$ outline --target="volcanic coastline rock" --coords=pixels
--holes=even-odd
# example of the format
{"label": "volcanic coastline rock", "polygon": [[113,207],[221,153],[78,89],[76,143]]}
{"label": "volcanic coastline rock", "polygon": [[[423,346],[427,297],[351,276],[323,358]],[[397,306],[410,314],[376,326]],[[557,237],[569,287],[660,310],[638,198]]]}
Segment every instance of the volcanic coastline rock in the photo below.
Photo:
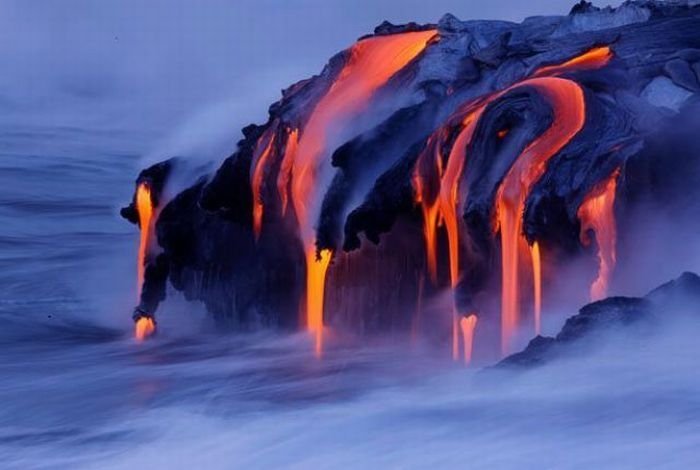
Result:
{"label": "volcanic coastline rock", "polygon": [[[543,87],[572,82],[581,92],[585,124],[550,156],[543,173],[525,197],[522,228],[529,243],[538,242],[547,250],[573,256],[582,252],[578,211],[587,194],[618,171],[616,207],[623,222],[625,211],[641,201],[671,206],[700,190],[700,172],[695,171],[698,159],[690,150],[669,146],[662,135],[672,128],[681,139],[696,140],[685,123],[697,112],[700,93],[700,7],[690,2],[642,1],[628,1],[617,8],[598,8],[584,0],[573,6],[570,15],[528,18],[520,23],[501,21],[462,21],[447,14],[436,24],[382,25],[349,49],[334,56],[319,74],[288,87],[270,108],[268,122],[246,126],[236,151],[213,172],[183,184],[169,176],[173,160],[143,170],[136,183],[149,182],[157,215],[154,230],[157,248],[146,267],[141,306],[153,314],[169,287],[184,293],[186,299],[202,301],[217,320],[242,328],[261,326],[298,327],[307,279],[307,243],[301,235],[299,210],[306,210],[315,252],[332,252],[328,278],[350,280],[352,286],[338,286],[338,303],[346,302],[360,312],[363,331],[409,325],[418,292],[428,295],[440,289],[425,282],[427,259],[424,249],[422,203],[416,196],[416,165],[428,149],[436,149],[435,167],[444,171],[452,154],[466,162],[455,186],[456,214],[462,226],[463,275],[456,286],[459,312],[474,309],[486,290],[493,288],[499,253],[494,228],[495,201],[501,184],[522,154],[557,124],[554,115],[575,111],[571,101],[562,111],[543,92]],[[423,33],[428,38],[414,57],[366,96],[341,102],[354,111],[343,114],[336,109],[323,137],[317,137],[322,149],[313,170],[315,185],[297,188],[291,178],[309,156],[295,154],[296,147],[313,132],[307,128],[319,106],[339,81],[358,71],[351,68],[356,58],[373,39]],[[378,295],[362,296],[354,286],[369,276],[366,268],[352,270],[352,260],[374,252],[388,274],[373,277],[377,292],[413,292],[387,304]],[[484,105],[470,141],[459,140],[469,115]],[[673,178],[662,166],[667,160],[678,160],[688,171]],[[134,201],[121,214],[134,224],[139,220]],[[619,299],[611,301],[621,313],[631,307]],[[426,194],[438,199],[441,189],[433,185]],[[302,190],[314,194],[307,202],[297,200]],[[437,281],[449,285],[444,268]],[[413,247],[405,253],[396,250],[402,246]],[[326,322],[342,321],[328,316]]]}
{"label": "volcanic coastline rock", "polygon": [[586,305],[578,313],[567,320],[561,330],[555,337],[536,336],[523,351],[510,355],[497,364],[495,368],[525,368],[543,365],[556,359],[573,355],[579,351],[575,347],[597,339],[603,334],[615,334],[615,331],[637,328],[636,333],[649,334],[657,326],[683,316],[693,318],[697,321],[700,317],[700,276],[686,271],[678,278],[655,289],[642,298],[630,297],[612,297]]}

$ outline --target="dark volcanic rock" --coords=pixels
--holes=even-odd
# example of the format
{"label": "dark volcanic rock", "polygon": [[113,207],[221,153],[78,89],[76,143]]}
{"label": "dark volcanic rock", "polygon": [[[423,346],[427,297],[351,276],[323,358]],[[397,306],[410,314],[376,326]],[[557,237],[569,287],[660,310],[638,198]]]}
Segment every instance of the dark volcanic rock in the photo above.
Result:
{"label": "dark volcanic rock", "polygon": [[[309,171],[319,176],[314,188],[295,188],[313,194],[306,227],[318,248],[334,251],[328,278],[349,281],[353,287],[339,286],[338,303],[347,302],[359,313],[358,325],[405,325],[417,306],[410,303],[387,314],[377,300],[359,304],[353,262],[358,258],[409,246],[407,253],[393,254],[391,276],[379,276],[388,291],[423,292],[426,257],[421,241],[423,216],[416,192],[416,161],[429,148],[435,173],[445,171],[453,153],[465,161],[454,187],[432,192],[453,195],[460,226],[461,277],[456,294],[461,310],[472,309],[472,299],[490,296],[497,289],[498,239],[494,229],[494,199],[506,174],[529,148],[557,125],[553,100],[529,79],[544,76],[574,84],[582,91],[583,105],[568,111],[584,113],[583,127],[558,147],[525,198],[522,226],[528,242],[538,241],[547,253],[563,253],[564,261],[584,252],[579,237],[578,209],[593,188],[619,170],[617,212],[622,212],[644,199],[668,208],[687,207],[687,200],[699,197],[700,174],[696,149],[687,143],[697,140],[697,127],[687,125],[700,107],[700,8],[686,3],[645,1],[629,1],[617,8],[599,8],[584,0],[573,6],[569,16],[531,17],[519,24],[505,21],[461,21],[447,14],[435,25],[380,25],[371,37],[431,31],[417,55],[360,102],[336,100],[352,112],[329,113],[339,122],[330,122],[320,141],[320,158]],[[160,200],[176,162],[168,161],[143,171],[136,182],[149,181],[159,213],[155,229],[159,247],[147,269],[142,304],[154,312],[168,284],[190,299],[202,301],[213,315],[242,328],[252,325],[297,326],[306,283],[305,250],[290,193],[290,169],[309,156],[294,152],[319,104],[361,52],[353,48],[337,53],[318,75],[288,87],[270,108],[267,123],[247,126],[235,152],[214,171]],[[646,302],[617,298],[590,308],[608,312],[602,316],[585,309],[565,330],[561,341],[602,323],[623,323],[645,308]],[[469,141],[458,139],[470,111],[488,101]],[[574,60],[596,48],[609,48],[609,59],[582,66]],[[253,194],[253,176],[270,141],[257,194]],[[254,206],[263,207],[260,233],[255,233]],[[121,215],[135,223],[138,215],[132,202]],[[388,239],[397,245],[367,251],[367,241],[380,245]],[[378,315],[405,315],[400,321],[375,321]],[[540,340],[538,349],[548,349],[559,341]],[[441,254],[447,252],[441,232],[437,241]],[[396,50],[381,59],[381,66],[397,56]],[[447,286],[443,272],[434,291]],[[559,70],[551,66],[575,63]],[[673,132],[673,142],[661,137]]]}
{"label": "dark volcanic rock", "polygon": [[614,333],[618,329],[626,329],[633,325],[660,323],[685,314],[696,315],[700,320],[700,277],[693,273],[685,272],[677,279],[669,282],[652,291],[643,298],[613,297],[586,305],[575,315],[568,319],[559,334],[555,338],[538,336],[531,341],[525,349],[502,360],[496,367],[524,367],[540,365],[571,353],[573,346],[597,339],[600,335]]}

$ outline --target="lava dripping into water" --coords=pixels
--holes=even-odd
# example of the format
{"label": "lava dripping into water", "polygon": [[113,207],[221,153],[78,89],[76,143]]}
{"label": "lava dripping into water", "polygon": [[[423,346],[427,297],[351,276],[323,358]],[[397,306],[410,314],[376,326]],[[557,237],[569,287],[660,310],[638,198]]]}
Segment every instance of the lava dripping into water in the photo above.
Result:
{"label": "lava dripping into water", "polygon": [[329,250],[321,250],[317,255],[315,247],[311,247],[306,254],[307,276],[306,295],[307,329],[315,335],[315,352],[318,357],[322,352],[322,342],[325,284],[326,273],[333,253]]}
{"label": "lava dripping into water", "polygon": [[144,340],[155,333],[155,323],[153,319],[148,317],[141,317],[136,321],[134,333],[135,339],[140,342]]}
{"label": "lava dripping into water", "polygon": [[527,241],[522,232],[522,215],[524,211],[525,201],[535,183],[544,173],[549,159],[568,143],[583,127],[585,122],[585,101],[583,91],[580,86],[573,81],[554,77],[543,77],[526,80],[521,85],[535,87],[549,102],[553,111],[553,124],[538,138],[524,149],[506,175],[498,190],[496,200],[496,223],[501,236],[502,272],[501,352],[504,356],[511,351],[512,342],[519,320],[520,257],[522,252],[526,253],[529,249]]}
{"label": "lava dripping into water", "polygon": [[463,350],[465,364],[470,364],[472,360],[474,334],[478,319],[475,314],[471,314],[461,318],[459,324],[462,333],[464,352]]}
{"label": "lava dripping into water", "polygon": [[306,254],[306,290],[307,328],[316,334],[317,353],[320,353],[322,340],[325,276],[332,253],[326,249],[317,255],[314,226],[321,186],[327,183],[328,163],[325,155],[331,130],[337,132],[338,128],[367,107],[374,92],[425,49],[426,45],[436,34],[435,30],[428,30],[367,38],[358,42],[350,49],[347,61],[329,90],[317,104],[304,127],[296,149],[291,170],[291,197],[299,228],[300,235]]}
{"label": "lava dripping into water", "polygon": [[594,232],[598,250],[597,256],[599,261],[599,267],[597,276],[590,288],[590,300],[595,301],[605,298],[607,294],[611,275],[616,263],[616,243],[617,233],[614,206],[618,179],[620,172],[619,167],[605,180],[596,185],[588,194],[579,208],[577,215],[581,223],[580,237],[582,244],[587,245],[591,244],[590,232]]}
{"label": "lava dripping into water", "polygon": [[[152,227],[154,215],[154,210],[151,195],[150,187],[146,183],[142,183],[137,186],[136,202],[139,220],[140,234],[140,240],[137,261],[137,280],[138,284],[137,293],[137,298],[140,299],[144,279],[144,275],[147,255],[150,248]],[[137,341],[142,341],[155,332],[155,324],[152,318],[142,317],[136,321],[134,334]]]}
{"label": "lava dripping into water", "polygon": [[[497,230],[501,231],[502,259],[502,324],[501,341],[503,354],[508,353],[519,315],[519,258],[528,252],[532,265],[535,329],[538,334],[541,330],[541,251],[536,241],[531,247],[521,235],[522,229],[521,215],[524,208],[524,202],[532,186],[543,174],[548,160],[581,129],[585,120],[585,104],[582,90],[575,82],[553,77],[562,73],[599,68],[607,65],[614,55],[608,46],[594,48],[561,64],[542,67],[534,73],[534,77],[515,84],[480,101],[463,106],[460,112],[466,115],[462,123],[463,128],[454,143],[444,172],[440,155],[440,134],[433,134],[425,152],[419,157],[413,178],[416,202],[420,204],[423,212],[428,268],[432,279],[436,279],[436,233],[439,222],[444,220],[448,236],[451,288],[455,288],[459,274],[459,229],[457,211],[460,179],[464,169],[467,147],[482,113],[488,104],[514,88],[528,85],[539,89],[554,103],[557,112],[568,119],[561,121],[555,116],[554,123],[546,133],[522,152],[499,188],[496,206]],[[424,174],[427,160],[434,155],[433,179],[437,175],[439,192],[437,201],[432,197]],[[453,320],[453,357],[457,356],[456,316]],[[506,129],[498,132],[498,139],[504,139],[510,130]],[[458,312],[453,304],[453,315]],[[567,104],[574,109],[567,109]]]}
{"label": "lava dripping into water", "polygon": [[144,277],[146,258],[150,245],[151,226],[153,215],[153,208],[150,188],[147,183],[142,183],[137,186],[136,202],[139,220],[140,234],[140,241],[137,259],[137,269],[138,297],[140,297],[142,286],[144,281]]}

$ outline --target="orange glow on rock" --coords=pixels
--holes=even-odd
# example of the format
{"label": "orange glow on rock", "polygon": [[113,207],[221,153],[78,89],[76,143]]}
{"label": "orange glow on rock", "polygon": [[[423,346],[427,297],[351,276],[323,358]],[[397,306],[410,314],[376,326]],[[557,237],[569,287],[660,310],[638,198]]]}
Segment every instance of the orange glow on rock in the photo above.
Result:
{"label": "orange glow on rock", "polygon": [[317,257],[316,249],[313,247],[306,252],[307,282],[306,287],[307,297],[306,309],[307,317],[307,330],[315,334],[315,349],[317,356],[321,356],[322,348],[323,317],[324,310],[325,288],[326,273],[333,253],[329,250],[321,250]]}
{"label": "orange glow on rock", "polygon": [[552,77],[543,77],[526,80],[521,85],[534,87],[545,97],[552,107],[554,116],[553,123],[542,135],[525,148],[508,172],[498,190],[496,200],[496,213],[497,225],[501,232],[502,274],[502,315],[501,348],[504,355],[510,353],[512,340],[519,321],[519,252],[527,250],[527,241],[522,233],[522,216],[526,199],[534,185],[545,172],[548,161],[582,129],[585,122],[585,99],[581,87],[573,81]]}
{"label": "orange glow on rock", "polygon": [[[300,137],[291,169],[291,198],[298,224],[300,236],[306,252],[307,268],[307,328],[317,332],[317,349],[320,353],[323,316],[323,287],[327,265],[331,254],[321,252],[321,269],[315,259],[315,242],[314,224],[320,198],[321,186],[327,184],[328,175],[327,146],[329,142],[330,133],[335,132],[345,123],[367,107],[373,94],[393,76],[424,50],[427,44],[436,34],[435,30],[372,37],[359,41],[349,50],[347,61],[329,90],[316,105],[307,122]],[[310,253],[314,253],[312,261]],[[317,276],[312,281],[311,276]]]}
{"label": "orange glow on rock", "polygon": [[573,71],[584,70],[590,70],[605,67],[613,57],[613,53],[610,47],[606,46],[592,48],[588,51],[561,64],[542,67],[535,72],[534,77],[549,76],[554,76]]}
{"label": "orange glow on rock", "polygon": [[465,364],[470,364],[472,360],[474,334],[478,319],[476,315],[472,314],[461,318],[459,324],[461,331],[463,340],[464,352],[463,350]]}
{"label": "orange glow on rock", "polygon": [[254,167],[251,180],[251,184],[253,200],[253,226],[256,239],[260,237],[264,207],[262,199],[261,190],[266,169],[267,164],[275,141],[275,137],[274,132],[277,126],[271,126],[266,134],[261,137],[258,143],[258,147],[264,145],[264,147],[257,157]]}
{"label": "orange glow on rock", "polygon": [[590,288],[590,297],[592,301],[600,300],[607,296],[608,289],[611,275],[616,263],[616,223],[614,211],[614,207],[618,177],[620,173],[619,167],[608,179],[596,185],[586,197],[579,209],[577,214],[581,223],[580,240],[585,245],[589,245],[591,241],[589,234],[590,230],[594,233],[598,249],[599,270],[597,276]]}
{"label": "orange glow on rock", "polygon": [[149,187],[146,183],[140,183],[137,189],[136,202],[139,219],[140,233],[140,241],[137,259],[137,272],[138,296],[140,297],[142,287],[144,280],[144,275],[146,258],[150,245],[150,238],[153,215],[153,209],[151,197],[151,191]]}
{"label": "orange glow on rock", "polygon": [[138,342],[142,341],[151,336],[155,333],[155,322],[150,318],[146,317],[142,317],[137,320],[135,327],[135,337]]}

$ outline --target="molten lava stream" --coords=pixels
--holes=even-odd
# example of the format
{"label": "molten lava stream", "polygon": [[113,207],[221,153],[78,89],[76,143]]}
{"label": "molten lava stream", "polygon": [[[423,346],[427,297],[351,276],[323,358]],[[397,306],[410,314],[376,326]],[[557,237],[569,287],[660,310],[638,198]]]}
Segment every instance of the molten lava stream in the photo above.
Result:
{"label": "molten lava stream", "polygon": [[438,281],[437,276],[437,230],[440,216],[439,191],[440,180],[443,174],[442,157],[434,136],[431,136],[426,148],[418,158],[412,178],[412,184],[414,191],[415,202],[420,205],[423,217],[423,232],[425,244],[427,269],[432,283],[436,285]]}
{"label": "molten lava stream", "polygon": [[458,360],[458,330],[457,309],[455,295],[455,290],[459,282],[460,272],[459,260],[460,252],[460,222],[457,214],[459,202],[461,198],[460,191],[460,183],[466,160],[466,149],[472,138],[478,121],[486,106],[487,102],[480,105],[476,111],[467,115],[461,123],[464,127],[453,144],[443,177],[441,177],[439,198],[440,212],[445,223],[448,239],[450,278],[450,287],[452,291],[453,313],[453,359]]}
{"label": "molten lava stream", "polygon": [[[136,202],[139,219],[140,235],[140,241],[137,259],[137,280],[138,284],[137,291],[138,293],[137,298],[140,302],[141,293],[144,280],[144,274],[147,254],[150,248],[150,240],[154,215],[150,187],[145,183],[140,183],[137,189]],[[152,318],[143,317],[138,319],[135,325],[135,337],[138,341],[142,341],[155,332],[155,324]]]}
{"label": "molten lava stream", "polygon": [[144,281],[144,276],[146,257],[149,249],[151,228],[151,223],[153,215],[153,211],[150,187],[145,183],[140,183],[137,189],[136,202],[139,219],[140,235],[140,241],[137,259],[137,271],[138,293],[138,298],[140,298],[142,286]]}
{"label": "molten lava stream", "polygon": [[306,253],[307,277],[307,286],[306,284],[307,298],[306,310],[307,316],[307,327],[309,331],[315,334],[315,351],[317,356],[320,356],[322,352],[322,340],[325,282],[327,269],[333,253],[329,250],[321,250],[317,257],[316,250],[314,247]]}
{"label": "molten lava stream", "polygon": [[274,133],[276,129],[276,125],[271,125],[267,132],[262,136],[258,142],[259,148],[263,142],[267,141],[262,150],[257,157],[256,162],[251,177],[251,184],[253,200],[253,227],[256,240],[259,238],[261,230],[263,213],[264,209],[261,192],[266,167],[275,141],[275,137]]}
{"label": "molten lava stream", "polygon": [[590,288],[590,297],[592,301],[600,300],[606,297],[610,280],[616,261],[616,225],[614,207],[618,177],[621,169],[617,168],[608,179],[596,185],[586,197],[579,209],[577,214],[581,223],[580,239],[584,245],[590,244],[589,230],[594,232],[598,249],[599,270],[597,276]]}
{"label": "molten lava stream", "polygon": [[142,317],[137,320],[135,327],[135,332],[134,330],[135,339],[140,342],[144,340],[155,333],[155,321],[151,318],[146,317]]}
{"label": "molten lava stream", "polygon": [[[496,200],[496,220],[501,233],[502,275],[502,320],[501,343],[502,355],[510,353],[513,339],[519,320],[519,251],[527,251],[527,241],[522,234],[522,215],[524,211],[525,201],[535,183],[544,174],[548,161],[582,129],[585,122],[585,99],[581,87],[573,81],[552,77],[528,79],[518,86],[533,86],[549,101],[553,111],[553,124],[520,154],[500,185]],[[533,270],[538,277],[539,270]]]}
{"label": "molten lava stream", "polygon": [[541,333],[541,316],[542,302],[541,298],[542,294],[541,267],[541,255],[539,245],[536,240],[530,247],[530,251],[532,264],[533,282],[534,306],[534,316],[535,334],[538,335]]}
{"label": "molten lava stream", "polygon": [[281,204],[281,211],[283,215],[286,214],[288,203],[292,170],[298,144],[298,130],[296,129],[288,131],[287,140],[282,161],[280,167],[278,177],[276,182]]}
{"label": "molten lava stream", "polygon": [[459,324],[462,334],[464,350],[464,361],[467,365],[471,363],[473,351],[473,342],[475,330],[477,323],[477,315],[472,314],[461,318]]}
{"label": "molten lava stream", "polygon": [[347,61],[328,91],[316,105],[301,134],[291,171],[291,196],[299,227],[300,236],[306,253],[307,291],[307,328],[317,334],[317,349],[322,345],[323,301],[326,269],[331,253],[321,254],[321,263],[308,254],[316,251],[314,227],[320,206],[322,189],[330,180],[327,150],[329,130],[336,135],[342,134],[343,125],[367,108],[374,93],[394,75],[424,50],[429,40],[437,34],[434,30],[371,37],[360,41],[350,49]]}
{"label": "molten lava stream", "polygon": [[535,72],[534,77],[549,76],[553,76],[568,72],[583,70],[589,70],[601,68],[608,64],[613,57],[612,50],[607,46],[593,48],[561,64],[542,67]]}

